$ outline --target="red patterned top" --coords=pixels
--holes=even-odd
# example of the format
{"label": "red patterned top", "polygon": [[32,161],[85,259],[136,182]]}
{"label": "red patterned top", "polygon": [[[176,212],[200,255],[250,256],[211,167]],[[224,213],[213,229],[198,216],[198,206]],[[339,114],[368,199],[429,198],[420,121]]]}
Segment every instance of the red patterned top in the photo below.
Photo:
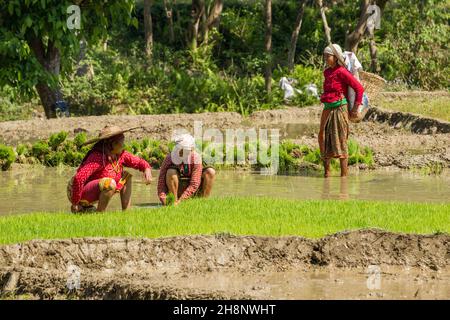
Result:
{"label": "red patterned top", "polygon": [[330,103],[335,102],[341,100],[343,95],[348,98],[348,87],[354,88],[355,94],[355,105],[360,105],[362,101],[364,90],[362,86],[359,82],[345,67],[339,65],[333,68],[327,68],[324,72],[324,76],[325,78],[323,86],[323,93],[321,96],[321,103]]}
{"label": "red patterned top", "polygon": [[189,163],[187,164],[182,163],[178,165],[173,163],[170,152],[166,157],[163,162],[161,166],[159,175],[158,182],[157,190],[160,201],[163,203],[167,196],[168,190],[166,183],[166,174],[168,170],[171,166],[175,166],[179,167],[180,171],[183,172],[183,176],[190,177],[190,182],[188,186],[181,195],[180,200],[188,199],[190,197],[195,193],[200,186],[201,183],[202,171],[203,168],[201,158],[196,152],[191,152],[191,157]]}
{"label": "red patterned top", "polygon": [[113,166],[106,156],[104,156],[102,152],[97,151],[93,151],[91,153],[78,169],[76,174],[74,177],[72,187],[72,204],[77,205],[81,199],[83,186],[90,181],[107,177],[114,179],[119,186],[118,182],[120,181],[122,174],[123,166],[133,168],[143,172],[146,169],[151,167],[146,161],[124,150],[120,155],[117,161],[116,172]]}

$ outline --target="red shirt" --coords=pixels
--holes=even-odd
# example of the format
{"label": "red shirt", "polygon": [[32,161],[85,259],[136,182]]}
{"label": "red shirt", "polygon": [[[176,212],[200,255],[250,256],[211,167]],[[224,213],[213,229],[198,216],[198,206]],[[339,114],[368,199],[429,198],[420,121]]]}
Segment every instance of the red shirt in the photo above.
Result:
{"label": "red shirt", "polygon": [[338,65],[333,68],[327,68],[324,72],[324,76],[325,78],[323,86],[323,93],[321,96],[321,102],[331,103],[337,101],[341,100],[344,96],[348,99],[348,87],[354,88],[355,94],[355,105],[361,105],[364,90],[362,86],[356,78],[343,66]]}
{"label": "red shirt", "polygon": [[[180,171],[183,172],[183,176],[190,177],[190,181],[188,187],[185,189],[180,198],[182,200],[187,199],[193,195],[197,190],[200,187],[203,167],[201,159],[199,155],[195,152],[191,152],[191,156],[190,163],[186,164],[182,163],[178,165],[173,163],[170,152],[166,157],[161,166],[158,180],[158,184],[157,188],[158,196],[161,202],[167,198],[168,189],[166,183],[166,175],[167,171],[171,166],[175,166],[179,167]],[[187,171],[184,170],[186,166]]]}
{"label": "red shirt", "polygon": [[151,167],[146,161],[126,151],[123,151],[118,158],[117,163],[117,173],[114,169],[112,165],[108,160],[107,156],[103,155],[103,153],[98,151],[93,151],[78,169],[74,177],[72,187],[72,204],[78,204],[82,195],[83,186],[90,181],[107,177],[113,178],[118,184],[122,176],[123,166],[133,168],[143,172],[146,169]]}

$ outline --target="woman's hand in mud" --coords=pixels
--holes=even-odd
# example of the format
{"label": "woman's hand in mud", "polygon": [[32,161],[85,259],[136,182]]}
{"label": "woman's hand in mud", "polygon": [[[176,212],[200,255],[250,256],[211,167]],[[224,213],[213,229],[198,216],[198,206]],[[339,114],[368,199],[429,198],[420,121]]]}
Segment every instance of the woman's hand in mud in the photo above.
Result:
{"label": "woman's hand in mud", "polygon": [[71,207],[71,211],[72,213],[76,213],[80,211],[81,209],[82,208],[78,205],[73,205],[72,203]]}
{"label": "woman's hand in mud", "polygon": [[152,175],[151,170],[152,169],[149,168],[145,169],[144,174],[143,173],[145,182],[147,185],[150,184],[152,181]]}

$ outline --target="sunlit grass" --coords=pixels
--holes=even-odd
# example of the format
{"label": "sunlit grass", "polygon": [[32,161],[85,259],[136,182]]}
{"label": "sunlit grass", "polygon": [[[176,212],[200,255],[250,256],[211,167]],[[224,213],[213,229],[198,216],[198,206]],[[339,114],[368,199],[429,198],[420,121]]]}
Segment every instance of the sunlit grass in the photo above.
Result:
{"label": "sunlit grass", "polygon": [[425,116],[439,119],[447,121],[450,121],[450,95],[442,93],[442,96],[430,96],[424,95],[423,97],[411,96],[406,95],[405,97],[380,97],[376,104],[385,109],[396,111],[407,112],[413,113]]}
{"label": "sunlit grass", "polygon": [[239,235],[265,235],[269,236],[296,235],[308,237],[319,237],[340,231],[374,227],[397,232],[420,233],[450,232],[450,204],[436,204],[393,202],[320,200],[306,201],[263,198],[234,198],[223,198],[197,199],[187,201],[175,207],[148,209],[135,209],[128,212],[111,212],[100,214],[75,215],[67,213],[38,213],[9,216],[0,218],[0,243],[14,243],[34,239],[47,239],[81,237],[160,237],[182,235],[228,233]]}

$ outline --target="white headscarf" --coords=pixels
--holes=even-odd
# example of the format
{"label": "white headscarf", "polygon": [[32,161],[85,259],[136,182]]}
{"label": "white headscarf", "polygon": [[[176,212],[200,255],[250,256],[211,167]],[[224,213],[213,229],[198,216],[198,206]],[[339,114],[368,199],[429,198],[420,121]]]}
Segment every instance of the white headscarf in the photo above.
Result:
{"label": "white headscarf", "polygon": [[334,50],[330,47],[332,46],[327,46],[324,50],[324,54],[327,54],[332,55],[337,57],[338,63],[339,65],[344,66],[345,66],[343,52],[341,47],[337,44],[333,44]]}
{"label": "white headscarf", "polygon": [[193,136],[189,134],[182,134],[178,136],[174,138],[174,140],[178,149],[182,149],[189,150],[194,148],[195,146],[195,140]]}

